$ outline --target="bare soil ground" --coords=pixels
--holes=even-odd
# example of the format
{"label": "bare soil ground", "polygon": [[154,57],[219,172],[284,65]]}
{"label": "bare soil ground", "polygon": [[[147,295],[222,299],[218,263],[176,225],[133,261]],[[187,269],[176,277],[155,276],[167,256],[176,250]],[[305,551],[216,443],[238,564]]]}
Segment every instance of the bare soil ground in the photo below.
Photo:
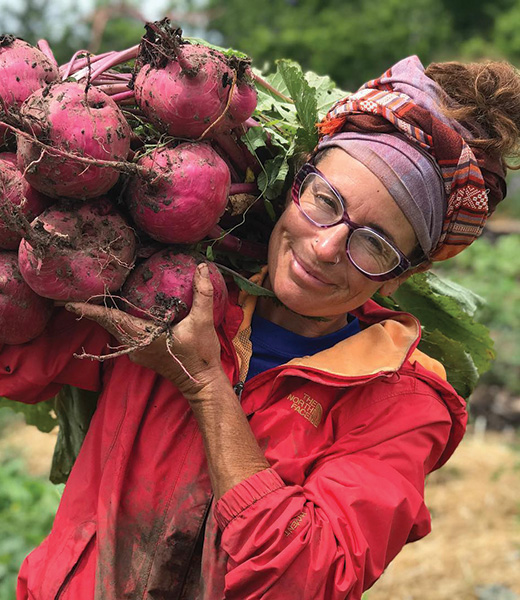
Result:
{"label": "bare soil ground", "polygon": [[447,465],[430,476],[426,489],[426,500],[432,514],[432,533],[421,541],[407,545],[367,595],[367,600],[477,600],[483,592],[482,588],[495,587],[496,593],[485,597],[500,599],[520,597],[520,437],[503,434],[474,435],[470,432]]}
{"label": "bare soil ground", "polygon": [[[407,546],[390,566],[383,576],[365,596],[366,600],[479,600],[483,598],[501,600],[520,598],[520,435],[496,433],[477,434],[470,432],[453,457],[443,469],[431,475],[426,488],[427,503],[433,515],[433,532],[423,540]],[[44,434],[32,427],[16,422],[0,441],[0,456],[7,447],[15,448],[27,461],[27,468],[32,474],[45,476],[49,470],[56,433]],[[482,588],[488,589],[488,595],[483,595]]]}

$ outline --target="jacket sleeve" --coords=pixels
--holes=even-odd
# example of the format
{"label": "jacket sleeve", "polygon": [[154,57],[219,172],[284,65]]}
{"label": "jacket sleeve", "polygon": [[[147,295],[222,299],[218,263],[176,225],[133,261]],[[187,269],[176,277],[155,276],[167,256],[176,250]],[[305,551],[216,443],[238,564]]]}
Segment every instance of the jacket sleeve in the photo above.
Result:
{"label": "jacket sleeve", "polygon": [[74,353],[81,353],[83,349],[92,354],[103,354],[111,337],[99,325],[86,319],[78,320],[76,316],[62,309],[57,309],[43,334],[26,344],[14,345],[2,345],[0,352],[0,396],[27,403],[34,403],[48,399],[56,395],[64,383],[91,391],[98,391],[101,383],[101,363],[95,360],[74,358]]}
{"label": "jacket sleeve", "polygon": [[433,467],[442,453],[449,436],[451,425],[450,413],[435,392],[424,383],[413,393],[394,395],[371,405],[369,410],[353,416],[348,433],[334,443],[328,452],[318,460],[302,486],[286,484],[272,468],[262,471],[243,481],[225,494],[215,506],[215,515],[222,532],[222,547],[229,556],[225,599],[230,600],[274,599],[299,600],[358,600],[364,591],[372,585],[406,542],[418,539],[430,532],[430,518],[423,499],[425,476]]}

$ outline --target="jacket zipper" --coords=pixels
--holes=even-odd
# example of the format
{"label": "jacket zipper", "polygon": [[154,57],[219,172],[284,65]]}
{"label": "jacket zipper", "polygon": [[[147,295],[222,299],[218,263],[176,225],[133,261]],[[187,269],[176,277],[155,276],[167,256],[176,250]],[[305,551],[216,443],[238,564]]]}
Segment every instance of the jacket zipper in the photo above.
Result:
{"label": "jacket zipper", "polygon": [[242,393],[245,385],[243,381],[238,381],[233,387],[233,389],[237,397],[239,402],[241,402]]}
{"label": "jacket zipper", "polygon": [[70,570],[65,579],[60,586],[57,593],[55,597],[55,600],[59,600],[66,588],[78,567],[80,560],[78,559],[77,561],[71,570]]}

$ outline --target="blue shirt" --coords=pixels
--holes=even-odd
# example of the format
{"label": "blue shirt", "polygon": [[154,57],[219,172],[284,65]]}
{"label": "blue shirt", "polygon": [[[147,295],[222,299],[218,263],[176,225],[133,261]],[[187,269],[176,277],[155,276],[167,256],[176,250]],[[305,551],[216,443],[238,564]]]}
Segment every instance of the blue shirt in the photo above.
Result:
{"label": "blue shirt", "polygon": [[252,344],[252,354],[246,380],[268,369],[285,363],[294,358],[312,355],[329,348],[360,331],[359,319],[354,318],[338,331],[320,337],[307,337],[297,334],[271,322],[253,313],[251,326],[252,330],[250,339]]}

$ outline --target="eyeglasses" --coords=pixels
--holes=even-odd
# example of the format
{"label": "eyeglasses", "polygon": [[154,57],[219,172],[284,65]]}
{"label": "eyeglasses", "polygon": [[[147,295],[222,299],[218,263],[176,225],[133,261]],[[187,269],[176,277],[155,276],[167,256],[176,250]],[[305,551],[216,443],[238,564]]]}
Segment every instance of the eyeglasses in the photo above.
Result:
{"label": "eyeglasses", "polygon": [[397,277],[412,266],[411,261],[391,242],[378,232],[368,227],[359,225],[350,220],[342,197],[319,170],[310,163],[305,163],[295,177],[292,189],[292,199],[306,218],[315,225],[322,228],[328,228],[345,222],[349,228],[346,246],[346,253],[353,266],[368,278],[375,281],[384,281]]}

